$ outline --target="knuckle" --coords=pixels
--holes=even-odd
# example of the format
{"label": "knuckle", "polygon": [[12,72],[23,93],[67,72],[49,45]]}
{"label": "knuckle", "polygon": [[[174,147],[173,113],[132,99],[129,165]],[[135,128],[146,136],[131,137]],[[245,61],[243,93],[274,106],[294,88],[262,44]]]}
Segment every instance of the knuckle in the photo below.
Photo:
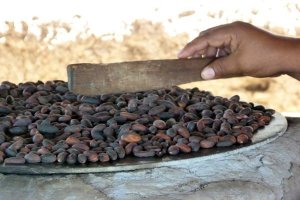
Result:
{"label": "knuckle", "polygon": [[253,25],[249,24],[251,23],[247,23],[242,21],[236,21],[232,23],[231,26],[237,30],[246,28]]}
{"label": "knuckle", "polygon": [[207,30],[200,32],[198,37],[204,38],[208,38],[212,35],[212,31],[210,30]]}
{"label": "knuckle", "polygon": [[199,34],[199,36],[203,36],[207,34],[207,30],[203,31],[202,30]]}
{"label": "knuckle", "polygon": [[242,26],[247,23],[240,21],[236,21],[231,24],[234,26],[238,26],[236,27]]}

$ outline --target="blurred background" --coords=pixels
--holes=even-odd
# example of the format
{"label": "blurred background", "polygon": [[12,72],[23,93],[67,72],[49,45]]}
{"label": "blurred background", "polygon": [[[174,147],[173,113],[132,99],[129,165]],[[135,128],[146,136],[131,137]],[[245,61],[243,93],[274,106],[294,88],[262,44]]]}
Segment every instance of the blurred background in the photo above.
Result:
{"label": "blurred background", "polygon": [[[0,81],[10,81],[16,83],[28,81],[67,80],[66,71],[66,66],[71,63],[86,62],[97,63],[118,62],[134,60],[176,58],[178,51],[201,31],[214,26],[238,20],[248,22],[277,34],[295,37],[300,36],[300,2],[291,0],[285,1],[270,1],[266,0],[248,1],[182,0],[155,0],[149,1],[127,0],[94,1],[88,0],[27,0],[21,1],[11,0],[1,2],[0,13]],[[183,85],[184,88],[198,87],[203,90],[211,91],[214,95],[228,97],[238,93],[243,100],[262,104],[281,112],[291,112],[300,110],[300,82],[288,76],[281,76],[276,78],[257,79],[248,77],[194,83]]]}

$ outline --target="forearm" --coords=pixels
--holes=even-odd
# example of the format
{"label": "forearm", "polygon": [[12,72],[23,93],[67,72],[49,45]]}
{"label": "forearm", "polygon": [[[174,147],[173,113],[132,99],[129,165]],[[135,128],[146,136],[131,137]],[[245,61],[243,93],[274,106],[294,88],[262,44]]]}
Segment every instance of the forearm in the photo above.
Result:
{"label": "forearm", "polygon": [[278,58],[275,59],[279,68],[280,72],[284,74],[295,75],[300,73],[300,39],[283,37],[278,37],[280,41],[278,41]]}

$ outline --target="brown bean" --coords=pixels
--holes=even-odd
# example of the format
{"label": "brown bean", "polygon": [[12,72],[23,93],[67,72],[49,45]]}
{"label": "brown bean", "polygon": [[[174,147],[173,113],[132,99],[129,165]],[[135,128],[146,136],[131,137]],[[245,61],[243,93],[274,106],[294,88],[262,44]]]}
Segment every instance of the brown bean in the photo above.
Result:
{"label": "brown bean", "polygon": [[19,140],[18,140],[9,146],[9,148],[13,149],[13,150],[17,151],[23,146],[24,142],[24,141],[25,140],[21,139]]}
{"label": "brown bean", "polygon": [[12,143],[10,142],[5,142],[1,144],[0,147],[3,151],[4,150],[9,147]]}
{"label": "brown bean", "polygon": [[81,142],[80,141],[79,139],[72,136],[70,136],[66,139],[66,143],[69,145],[73,145]]}
{"label": "brown bean", "polygon": [[5,142],[6,138],[5,137],[4,131],[3,133],[1,132],[0,132],[0,145]]}
{"label": "brown bean", "polygon": [[25,157],[24,157],[27,163],[37,163],[41,162],[41,157],[37,154],[33,152],[31,152],[27,154],[26,153]]}
{"label": "brown bean", "polygon": [[50,153],[49,149],[46,149],[48,148],[41,146],[43,147],[40,147],[37,151],[38,154],[42,155]]}
{"label": "brown bean", "polygon": [[42,142],[42,145],[47,148],[50,149],[52,149],[52,147],[54,144],[54,142],[53,141],[48,139],[44,139]]}
{"label": "brown bean", "polygon": [[249,139],[248,135],[246,134],[241,133],[241,134],[236,137],[238,138],[236,138],[238,143],[240,144],[244,144],[248,143]]}
{"label": "brown bean", "polygon": [[61,140],[57,142],[52,148],[53,151],[55,151],[61,148],[64,149],[70,148],[69,147],[69,145],[63,140]]}
{"label": "brown bean", "polygon": [[73,144],[72,147],[73,148],[75,148],[81,151],[88,151],[90,149],[88,145],[81,143],[75,143],[77,144]]}
{"label": "brown bean", "polygon": [[0,151],[0,156],[4,157],[5,155],[3,151]]}
{"label": "brown bean", "polygon": [[257,120],[262,121],[266,124],[267,124],[271,121],[271,117],[267,116],[262,116]]}
{"label": "brown bean", "polygon": [[128,102],[128,107],[127,108],[129,112],[135,112],[137,109],[138,104],[138,100],[136,99],[130,99]]}
{"label": "brown bean", "polygon": [[191,150],[191,147],[186,144],[182,143],[177,143],[176,146],[178,146],[181,152],[187,153],[191,152],[192,148]]}
{"label": "brown bean", "polygon": [[58,154],[57,157],[57,162],[60,163],[65,163],[67,159],[68,153],[66,152],[62,152]]}
{"label": "brown bean", "polygon": [[107,149],[106,152],[109,156],[110,160],[112,160],[113,161],[118,159],[118,154],[112,149]]}
{"label": "brown bean", "polygon": [[227,134],[231,134],[232,133],[232,129],[230,123],[229,123],[225,121],[221,124],[220,131],[221,131]]}
{"label": "brown bean", "polygon": [[[252,123],[251,126],[253,129],[253,131],[255,131],[260,127],[258,123]],[[250,133],[246,133],[250,135],[250,137],[252,137]]]}
{"label": "brown bean", "polygon": [[158,105],[160,106],[156,106],[150,109],[148,113],[150,115],[158,115],[160,113],[165,111],[166,107],[165,105]]}
{"label": "brown bean", "polygon": [[221,136],[217,144],[217,147],[226,147],[231,146],[236,143],[236,138],[234,136],[230,135],[226,135],[222,137]]}
{"label": "brown bean", "polygon": [[99,161],[102,162],[108,162],[110,159],[109,155],[106,153],[99,153],[99,157],[98,155],[99,159]]}
{"label": "brown bean", "polygon": [[36,148],[38,146],[35,144],[27,144],[26,143],[25,148],[32,149]]}
{"label": "brown bean", "polygon": [[177,131],[178,133],[179,134],[185,138],[189,138],[190,136],[190,134],[187,128],[183,127],[180,127],[180,129],[179,127]]}
{"label": "brown bean", "polygon": [[[244,133],[245,134],[250,138],[252,138],[254,130],[258,128],[258,125],[257,124],[253,124],[250,126],[245,126],[241,128],[241,132],[239,133]],[[257,126],[254,126],[255,125]]]}
{"label": "brown bean", "polygon": [[202,140],[203,140],[203,138],[199,136],[191,136],[188,138],[189,142],[193,142],[198,143]]}
{"label": "brown bean", "polygon": [[97,153],[93,151],[89,151],[87,154],[88,161],[91,162],[97,162],[99,160],[98,155]]}
{"label": "brown bean", "polygon": [[133,131],[142,132],[143,132],[147,131],[147,127],[145,125],[141,124],[133,124],[131,128]]}
{"label": "brown bean", "polygon": [[171,145],[168,149],[168,153],[171,155],[177,155],[180,151],[179,147],[174,145]]}
{"label": "brown bean", "polygon": [[197,130],[200,132],[202,132],[205,126],[205,124],[203,120],[199,120],[197,123]]}
{"label": "brown bean", "polygon": [[154,157],[155,155],[155,151],[139,151],[132,153],[135,155],[133,156],[140,157]]}
{"label": "brown bean", "polygon": [[54,163],[56,160],[56,156],[55,155],[51,153],[49,153],[41,155],[41,162],[44,163]]}
{"label": "brown bean", "polygon": [[177,101],[178,105],[182,108],[184,108],[188,105],[189,99],[189,98],[188,94],[183,94],[180,98],[178,102]]}
{"label": "brown bean", "polygon": [[64,152],[67,150],[63,148],[60,148],[52,152],[54,155],[58,155],[59,153]]}
{"label": "brown bean", "polygon": [[114,150],[117,154],[119,159],[120,158],[121,159],[125,157],[126,153],[124,148],[122,147],[117,146],[117,147],[114,148]]}
{"label": "brown bean", "polygon": [[86,163],[87,159],[87,156],[83,154],[78,154],[77,160],[79,164],[80,163],[82,164]]}
{"label": "brown bean", "polygon": [[38,133],[37,133],[32,137],[32,141],[36,144],[39,144],[43,141],[44,137],[42,134]]}
{"label": "brown bean", "polygon": [[121,138],[123,141],[130,143],[136,143],[141,141],[142,139],[140,135],[132,131],[127,134],[122,135]]}
{"label": "brown bean", "polygon": [[216,143],[214,141],[205,139],[201,141],[200,142],[200,147],[202,148],[206,148],[204,149],[209,148],[213,148],[211,147],[215,146]]}
{"label": "brown bean", "polygon": [[153,151],[158,152],[156,151],[161,151],[161,146],[157,145],[144,145],[144,149],[148,151]]}
{"label": "brown bean", "polygon": [[9,148],[7,148],[6,147],[5,152],[8,157],[15,157],[17,155],[17,151],[13,149]]}
{"label": "brown bean", "polygon": [[66,161],[68,164],[75,164],[77,160],[77,155],[78,154],[72,153],[68,155]]}
{"label": "brown bean", "polygon": [[216,135],[215,136],[211,136],[206,138],[206,139],[214,142],[215,143],[217,143],[218,142],[220,137]]}
{"label": "brown bean", "polygon": [[[30,149],[26,147],[22,147],[19,151],[19,152],[24,153],[25,153],[25,154],[30,152]],[[1,154],[1,153],[0,152],[0,154]]]}
{"label": "brown bean", "polygon": [[0,156],[4,157],[5,155],[3,151],[0,151]]}
{"label": "brown bean", "polygon": [[125,146],[125,151],[126,155],[127,155],[131,154],[134,147],[137,146],[137,143],[130,143]]}
{"label": "brown bean", "polygon": [[166,123],[162,120],[155,120],[153,123],[154,126],[159,129],[165,129],[166,127]]}
{"label": "brown bean", "polygon": [[98,146],[100,142],[93,139],[89,141],[89,145],[91,148],[96,147]]}
{"label": "brown bean", "polygon": [[167,135],[173,138],[174,137],[177,135],[177,131],[173,128],[169,128],[166,132]]}
{"label": "brown bean", "polygon": [[59,123],[60,122],[68,122],[72,119],[70,115],[65,115],[58,118]]}
{"label": "brown bean", "polygon": [[29,136],[34,136],[34,135],[39,133],[40,135],[40,132],[36,129],[38,128],[32,128],[29,133],[31,135]]}
{"label": "brown bean", "polygon": [[192,151],[194,152],[198,152],[200,148],[200,143],[198,142],[192,142],[188,143],[188,146],[190,146]]}
{"label": "brown bean", "polygon": [[167,141],[171,141],[171,137],[162,132],[158,132],[156,135],[156,137],[162,138],[163,139]]}
{"label": "brown bean", "polygon": [[142,151],[143,150],[143,146],[139,145],[137,145],[133,147],[132,152],[134,153],[135,152]]}
{"label": "brown bean", "polygon": [[252,111],[251,108],[247,107],[246,108],[242,108],[239,112],[239,114],[242,114],[247,115],[251,114]]}
{"label": "brown bean", "polygon": [[65,132],[54,139],[58,140],[56,141],[63,140],[64,140],[68,138],[71,134],[70,132]]}
{"label": "brown bean", "polygon": [[4,161],[5,164],[24,164],[25,163],[25,159],[22,157],[8,157],[10,158],[5,158]]}
{"label": "brown bean", "polygon": [[129,120],[133,120],[131,121],[137,120],[140,116],[138,114],[134,113],[124,112],[120,112],[120,116],[125,118]]}
{"label": "brown bean", "polygon": [[188,144],[189,142],[187,138],[178,138],[177,143],[180,144]]}
{"label": "brown bean", "polygon": [[148,128],[149,132],[153,134],[157,132],[157,127],[156,127],[153,125]]}

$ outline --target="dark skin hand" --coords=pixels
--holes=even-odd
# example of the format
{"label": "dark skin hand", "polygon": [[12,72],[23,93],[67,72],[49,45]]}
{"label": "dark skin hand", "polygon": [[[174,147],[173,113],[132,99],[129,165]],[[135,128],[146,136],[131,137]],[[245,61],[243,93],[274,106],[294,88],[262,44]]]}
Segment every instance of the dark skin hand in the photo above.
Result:
{"label": "dark skin hand", "polygon": [[202,32],[182,49],[178,55],[178,58],[199,57],[218,57],[203,70],[201,75],[203,79],[211,79],[235,77],[241,76],[264,77],[272,77],[287,74],[299,80],[300,80],[300,39],[278,36],[265,31],[247,23],[241,22],[234,22],[234,23],[217,26]]}

